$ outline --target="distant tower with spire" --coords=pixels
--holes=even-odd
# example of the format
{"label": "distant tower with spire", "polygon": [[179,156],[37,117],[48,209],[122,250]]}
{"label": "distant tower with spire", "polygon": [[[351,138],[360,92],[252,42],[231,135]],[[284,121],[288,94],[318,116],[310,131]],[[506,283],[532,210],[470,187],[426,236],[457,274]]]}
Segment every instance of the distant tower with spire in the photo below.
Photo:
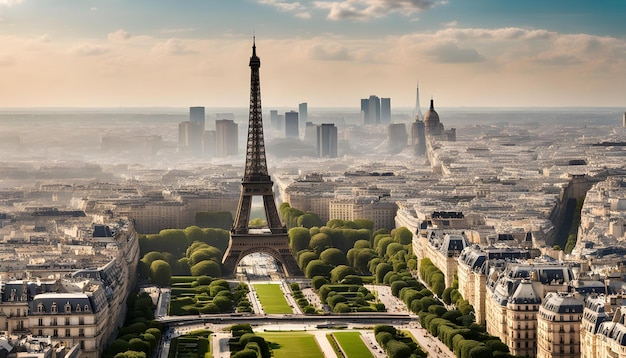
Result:
{"label": "distant tower with spire", "polygon": [[415,155],[423,156],[426,151],[425,124],[423,118],[419,101],[419,87],[417,84],[416,91],[416,102],[414,112],[413,114],[415,119],[411,126],[409,145],[413,147]]}
{"label": "distant tower with spire", "polygon": [[423,120],[423,115],[421,109],[419,98],[419,85],[417,82],[416,87],[416,97],[415,108],[413,114],[413,115],[416,120],[418,119]]}

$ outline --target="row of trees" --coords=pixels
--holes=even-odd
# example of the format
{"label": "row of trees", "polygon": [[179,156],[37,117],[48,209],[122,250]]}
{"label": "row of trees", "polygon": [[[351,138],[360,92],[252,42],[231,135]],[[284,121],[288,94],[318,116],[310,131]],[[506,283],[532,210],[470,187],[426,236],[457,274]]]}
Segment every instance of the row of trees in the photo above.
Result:
{"label": "row of trees", "polygon": [[292,292],[293,296],[296,300],[297,303],[302,310],[304,314],[313,314],[317,313],[316,309],[309,302],[302,292],[299,284],[295,282],[290,284],[290,288]]}
{"label": "row of trees", "polygon": [[127,300],[127,313],[124,326],[119,329],[118,336],[107,348],[103,354],[104,358],[140,358],[150,357],[157,347],[161,339],[162,324],[154,319],[153,311],[154,307],[151,297],[145,292],[139,295],[130,294]]}
{"label": "row of trees", "polygon": [[234,308],[239,312],[249,312],[252,310],[247,295],[249,291],[248,285],[243,282],[231,289],[230,285],[226,280],[213,278],[208,276],[201,276],[196,278],[192,277],[174,277],[171,290],[172,297],[170,303],[170,315],[176,315],[205,314],[233,312]]}
{"label": "row of trees", "polygon": [[138,271],[141,278],[148,278],[152,283],[163,286],[169,285],[170,281],[172,275],[177,276],[183,275],[221,277],[221,259],[223,255],[219,249],[202,242],[197,241],[187,248],[184,256],[178,259],[168,252],[150,251],[141,258]]}
{"label": "row of trees", "polygon": [[184,229],[168,229],[162,230],[157,234],[142,235],[139,237],[140,253],[142,256],[151,251],[164,252],[169,253],[176,258],[183,256],[187,248],[194,242],[201,242],[217,248],[224,253],[229,244],[230,239],[230,235],[229,231],[223,229],[205,228],[201,228],[197,226],[191,226]]}
{"label": "row of trees", "polygon": [[321,227],[323,224],[321,220],[317,214],[310,212],[305,212],[291,207],[289,203],[283,202],[279,208],[279,213],[281,217],[287,228],[302,227],[306,228],[317,227]]}
{"label": "row of trees", "polygon": [[376,325],[374,328],[375,339],[383,348],[387,354],[388,357],[396,358],[405,357],[427,357],[427,353],[423,351],[419,345],[414,342],[411,338],[398,331],[395,327],[388,325]]}
{"label": "row of trees", "polygon": [[420,263],[420,268],[419,270],[420,276],[432,290],[436,295],[440,297],[445,289],[445,278],[443,272],[438,269],[432,262],[429,258],[423,258]]}
{"label": "row of trees", "polygon": [[270,347],[267,341],[263,338],[254,334],[250,324],[237,324],[230,327],[229,330],[231,331],[232,337],[229,341],[229,345],[231,353],[234,352],[231,356],[233,358],[270,358],[271,354]]}

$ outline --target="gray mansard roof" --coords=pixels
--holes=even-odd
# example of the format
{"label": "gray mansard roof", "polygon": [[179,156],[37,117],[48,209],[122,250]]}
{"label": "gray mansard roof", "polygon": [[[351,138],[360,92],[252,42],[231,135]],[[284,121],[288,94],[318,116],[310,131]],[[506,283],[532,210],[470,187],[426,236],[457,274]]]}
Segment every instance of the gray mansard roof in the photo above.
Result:
{"label": "gray mansard roof", "polygon": [[63,314],[86,313],[97,313],[106,307],[107,303],[106,299],[103,294],[102,290],[98,290],[90,294],[80,293],[47,293],[36,295],[30,303],[29,303],[31,314]]}

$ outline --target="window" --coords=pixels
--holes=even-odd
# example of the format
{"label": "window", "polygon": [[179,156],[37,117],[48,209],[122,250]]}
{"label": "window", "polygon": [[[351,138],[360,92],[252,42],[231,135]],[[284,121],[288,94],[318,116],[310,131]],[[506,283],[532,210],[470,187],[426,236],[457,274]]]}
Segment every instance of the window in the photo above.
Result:
{"label": "window", "polygon": [[40,318],[38,320],[38,326],[43,326],[43,320],[44,319]]}
{"label": "window", "polygon": [[58,337],[58,329],[54,329],[53,332],[53,337]]}
{"label": "window", "polygon": [[57,319],[56,317],[52,319],[52,321],[51,325],[53,326],[57,326]]}
{"label": "window", "polygon": [[65,319],[65,325],[70,325],[70,319],[71,318],[67,317]]}
{"label": "window", "polygon": [[70,329],[65,329],[65,335],[66,337],[70,337],[71,335],[70,333]]}
{"label": "window", "polygon": [[52,313],[56,313],[58,312],[58,308],[56,302],[53,302],[52,306],[51,304],[51,311]]}
{"label": "window", "polygon": [[67,313],[71,312],[71,305],[68,303],[70,302],[66,303],[65,308],[65,312]]}
{"label": "window", "polygon": [[43,336],[43,332],[40,328],[38,331],[38,336]]}
{"label": "window", "polygon": [[77,304],[75,311],[78,312],[82,311],[81,310],[80,304]]}
{"label": "window", "polygon": [[79,335],[80,337],[84,337],[84,329],[80,328],[82,329],[79,329]]}
{"label": "window", "polygon": [[37,307],[37,310],[39,313],[44,312],[44,305],[41,303],[39,303]]}

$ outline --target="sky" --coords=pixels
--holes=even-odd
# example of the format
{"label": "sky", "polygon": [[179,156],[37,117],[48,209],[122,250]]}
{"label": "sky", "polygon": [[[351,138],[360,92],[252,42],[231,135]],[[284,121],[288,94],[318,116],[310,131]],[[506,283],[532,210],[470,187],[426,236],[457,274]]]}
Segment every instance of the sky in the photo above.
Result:
{"label": "sky", "polygon": [[423,108],[432,96],[439,107],[626,107],[626,0],[311,0],[0,0],[0,108],[35,107],[248,107],[250,72],[248,64],[254,34],[260,63],[262,107],[293,107],[307,101],[310,107],[360,107],[360,99],[374,95],[391,98],[392,108],[413,108],[417,83]]}

